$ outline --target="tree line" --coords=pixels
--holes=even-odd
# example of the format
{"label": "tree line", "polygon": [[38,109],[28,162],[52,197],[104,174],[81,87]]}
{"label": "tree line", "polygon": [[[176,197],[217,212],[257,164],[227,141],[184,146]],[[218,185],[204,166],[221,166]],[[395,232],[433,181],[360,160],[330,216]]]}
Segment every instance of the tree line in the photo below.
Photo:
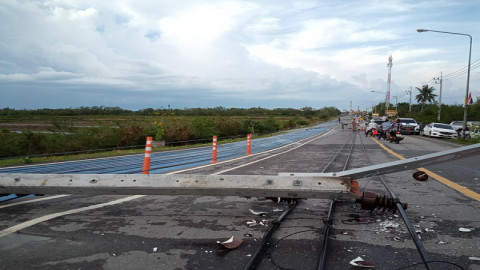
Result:
{"label": "tree line", "polygon": [[[419,103],[410,105],[410,104],[406,102],[398,103],[395,109],[395,104],[390,104],[389,109],[392,110],[397,110],[397,117],[404,117],[413,118],[422,123],[438,122],[438,116],[440,110],[440,122],[444,123],[448,123],[455,121],[463,120],[465,106],[462,104],[453,105],[441,104],[441,107],[439,111],[440,104],[437,99],[438,96],[434,93],[435,88],[424,84],[423,86],[414,88],[417,92],[414,99]],[[476,121],[480,120],[480,99],[478,96],[472,105],[467,105],[467,121]],[[373,109],[381,114],[385,111],[385,107],[384,103],[380,103]]]}
{"label": "tree line", "polygon": [[[144,147],[146,136],[153,136],[155,140],[164,140],[167,146],[173,146],[209,142],[214,135],[223,138],[246,137],[246,134],[259,134],[272,133],[282,130],[295,128],[308,125],[327,120],[340,114],[338,109],[330,107],[315,109],[308,107],[300,109],[279,109],[271,110],[259,108],[241,109],[242,114],[230,116],[236,110],[219,107],[210,109],[199,109],[172,110],[164,114],[153,112],[140,116],[133,112],[127,110],[128,114],[118,108],[102,107],[84,107],[75,109],[61,109],[23,110],[3,109],[1,113],[9,118],[23,118],[31,120],[31,115],[42,115],[36,118],[39,122],[49,118],[48,132],[36,132],[28,131],[20,133],[11,132],[8,128],[3,128],[0,132],[0,157],[11,157],[40,155],[54,153],[88,151],[98,149],[133,147],[133,146]],[[107,113],[117,114],[129,116],[113,117],[105,116]],[[63,115],[72,111],[76,113],[85,112],[81,115]],[[87,116],[93,120],[85,122],[81,116]],[[87,125],[82,125],[76,123],[84,121]],[[101,115],[98,117],[89,117],[93,115]],[[249,114],[243,115],[246,110]]]}
{"label": "tree line", "polygon": [[158,116],[165,115],[188,116],[263,116],[267,115],[282,116],[301,116],[310,117],[326,115],[337,115],[341,112],[335,107],[327,107],[316,109],[309,107],[304,107],[299,109],[291,108],[281,108],[269,109],[257,107],[247,108],[226,108],[221,106],[212,108],[187,108],[181,109],[147,108],[134,111],[120,108],[121,107],[97,106],[87,107],[84,106],[76,108],[64,108],[54,109],[46,108],[29,110],[25,109],[18,109],[6,108],[0,109],[0,116],[31,115],[69,116],[100,115],[121,115],[144,116]]}

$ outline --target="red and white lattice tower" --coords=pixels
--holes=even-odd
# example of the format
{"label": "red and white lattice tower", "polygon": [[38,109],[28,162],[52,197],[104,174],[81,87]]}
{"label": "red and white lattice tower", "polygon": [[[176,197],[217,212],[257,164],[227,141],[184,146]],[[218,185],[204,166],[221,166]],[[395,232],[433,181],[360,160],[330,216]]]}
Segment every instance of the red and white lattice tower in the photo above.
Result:
{"label": "red and white lattice tower", "polygon": [[386,94],[385,104],[386,106],[385,110],[387,111],[389,107],[390,94],[391,76],[391,69],[393,64],[392,63],[392,55],[390,55],[388,59],[389,61],[387,65],[388,69],[388,70],[387,89]]}

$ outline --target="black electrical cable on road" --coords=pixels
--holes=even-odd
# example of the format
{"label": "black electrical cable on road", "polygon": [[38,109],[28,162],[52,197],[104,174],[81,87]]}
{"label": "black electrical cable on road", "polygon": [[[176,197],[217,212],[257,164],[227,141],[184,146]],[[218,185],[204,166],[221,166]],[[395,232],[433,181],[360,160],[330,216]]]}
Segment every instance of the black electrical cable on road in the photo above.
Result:
{"label": "black electrical cable on road", "polygon": [[336,205],[336,200],[331,200],[328,212],[327,218],[325,222],[325,228],[322,245],[321,250],[321,254],[317,264],[317,270],[322,270],[324,269],[327,255],[328,239],[330,235],[330,231],[332,223],[332,215]]}
{"label": "black electrical cable on road", "polygon": [[242,269],[247,270],[255,269],[255,267],[261,257],[265,252],[268,247],[271,238],[273,234],[279,227],[281,223],[293,210],[298,204],[300,202],[296,201],[290,205],[288,209],[283,212],[279,217],[272,222],[272,226],[268,229],[263,238],[262,241],[261,245],[255,253],[251,258],[247,264],[247,265]]}
{"label": "black electrical cable on road", "polygon": [[403,208],[402,204],[399,199],[395,194],[388,186],[381,175],[377,175],[378,177],[389,193],[395,204],[398,211],[399,211],[400,215],[402,218],[416,247],[422,258],[423,262],[425,265],[426,269],[430,270],[431,269],[428,263],[431,260],[428,254],[418,236],[413,226],[408,218],[404,209]]}
{"label": "black electrical cable on road", "polygon": [[[396,207],[400,214],[401,218],[402,218],[417,249],[427,270],[430,270],[431,268],[428,263],[431,261],[429,256],[418,236],[404,209],[403,208],[402,204],[399,199],[393,191],[387,184],[381,175],[377,171],[377,176],[380,180],[390,195],[394,202]],[[362,139],[361,140],[361,144],[363,149],[366,154],[366,151]],[[365,155],[369,161],[370,164],[371,162],[369,155],[367,155]]]}

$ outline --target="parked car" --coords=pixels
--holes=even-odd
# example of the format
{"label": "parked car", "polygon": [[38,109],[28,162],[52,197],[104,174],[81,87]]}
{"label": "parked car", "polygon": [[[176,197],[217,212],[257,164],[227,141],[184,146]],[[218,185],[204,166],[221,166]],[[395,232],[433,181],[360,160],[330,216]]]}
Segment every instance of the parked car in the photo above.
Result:
{"label": "parked car", "polygon": [[421,133],[421,135],[425,136],[434,137],[445,138],[449,138],[456,139],[458,136],[458,134],[451,125],[442,123],[431,123],[426,125]]}
{"label": "parked car", "polygon": [[466,132],[465,137],[465,139],[468,139],[472,138],[477,139],[475,138],[480,138],[480,133],[479,126],[472,126],[470,130]]}
{"label": "parked car", "polygon": [[[456,129],[457,133],[459,133],[463,130],[463,126],[464,122],[462,121],[452,121],[450,124],[455,131]],[[480,126],[480,121],[467,121],[467,130],[473,126]]]}
{"label": "parked car", "polygon": [[400,121],[401,126],[400,130],[401,134],[417,134],[417,136],[420,132],[420,127],[416,120],[412,118],[398,118]]}

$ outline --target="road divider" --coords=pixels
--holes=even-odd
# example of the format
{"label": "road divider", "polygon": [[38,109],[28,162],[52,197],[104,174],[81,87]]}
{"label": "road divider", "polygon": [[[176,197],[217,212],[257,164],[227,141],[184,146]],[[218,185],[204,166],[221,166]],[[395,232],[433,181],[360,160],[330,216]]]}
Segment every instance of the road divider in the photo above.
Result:
{"label": "road divider", "polygon": [[211,163],[217,163],[217,136],[213,136],[212,149],[212,159]]}
{"label": "road divider", "polygon": [[144,160],[142,171],[142,174],[149,174],[150,170],[151,156],[152,150],[152,146],[153,138],[151,137],[147,137],[146,144]]}

